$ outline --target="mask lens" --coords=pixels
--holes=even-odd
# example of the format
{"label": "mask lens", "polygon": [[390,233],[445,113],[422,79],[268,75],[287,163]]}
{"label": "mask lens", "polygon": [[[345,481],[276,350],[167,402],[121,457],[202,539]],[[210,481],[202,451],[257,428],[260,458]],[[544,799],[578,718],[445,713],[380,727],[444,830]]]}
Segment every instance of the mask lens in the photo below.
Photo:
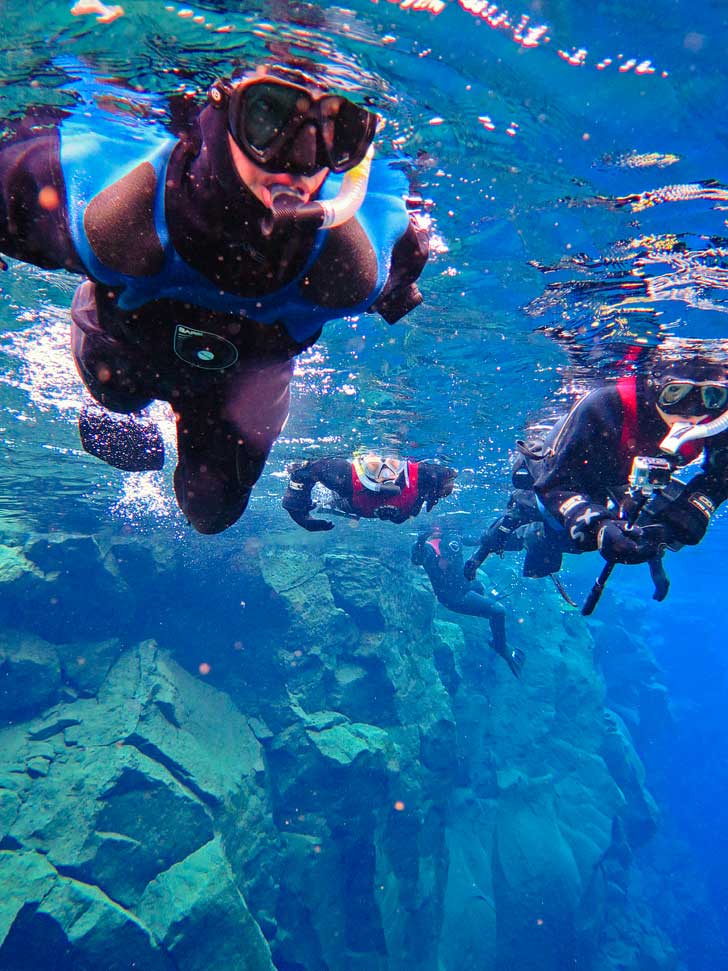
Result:
{"label": "mask lens", "polygon": [[726,404],[728,397],[728,388],[721,385],[706,385],[701,388],[702,399],[706,409],[710,411],[715,411],[722,410]]}
{"label": "mask lens", "polygon": [[396,480],[402,470],[402,463],[396,459],[384,460],[380,474],[383,480]]}
{"label": "mask lens", "polygon": [[685,399],[694,386],[689,383],[675,383],[666,384],[661,391],[657,403],[665,408],[670,408],[676,405]]}
{"label": "mask lens", "polygon": [[331,168],[336,171],[344,171],[353,167],[363,159],[372,140],[376,125],[376,119],[373,114],[345,99],[330,97],[323,101],[332,102],[332,106],[322,105],[322,125],[324,137],[331,162]]}
{"label": "mask lens", "polygon": [[382,467],[382,463],[380,459],[367,459],[364,463],[364,470],[367,477],[374,481],[378,481]]}
{"label": "mask lens", "polygon": [[264,83],[250,85],[242,91],[241,110],[243,118],[243,135],[248,144],[257,151],[263,152],[285,131],[295,116],[306,111],[310,104],[304,93],[295,88],[284,85]]}

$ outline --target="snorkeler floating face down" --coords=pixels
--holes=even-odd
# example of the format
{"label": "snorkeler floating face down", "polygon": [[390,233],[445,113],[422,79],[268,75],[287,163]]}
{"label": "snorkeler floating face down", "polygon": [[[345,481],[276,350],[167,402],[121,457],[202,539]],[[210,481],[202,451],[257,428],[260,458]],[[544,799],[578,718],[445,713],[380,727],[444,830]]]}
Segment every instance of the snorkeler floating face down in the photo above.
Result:
{"label": "snorkeler floating face down", "polygon": [[[132,139],[126,121],[113,112],[86,109],[112,90],[127,98],[126,88],[102,84],[85,67],[73,72],[78,108],[63,113],[52,127],[19,125],[17,136],[0,145],[0,249],[15,259],[74,272],[82,278],[72,304],[72,352],[79,374],[99,407],[85,408],[78,423],[83,450],[120,469],[143,471],[159,467],[163,459],[158,430],[129,417],[154,400],[172,401],[177,417],[177,461],[173,486],[180,510],[198,532],[211,535],[230,527],[243,514],[272,446],[287,421],[294,358],[316,341],[325,325],[344,316],[372,312],[393,324],[422,302],[416,283],[428,257],[427,231],[404,204],[410,189],[405,173],[372,161],[377,116],[328,91],[311,76],[280,65],[266,65],[259,73],[213,84],[206,105],[190,105],[189,128],[178,138],[141,119]],[[48,210],[38,186],[53,186],[67,204]],[[334,236],[319,236],[316,230],[333,231],[361,214],[361,220]]]}
{"label": "snorkeler floating face down", "polygon": [[303,205],[314,197],[330,172],[339,173],[347,172],[362,162],[376,132],[377,116],[342,97],[328,93],[318,86],[307,86],[265,73],[245,80],[232,86],[220,81],[211,89],[210,99],[219,104],[224,100],[227,110],[229,148],[239,176],[258,199],[269,209],[278,193],[294,194]]}

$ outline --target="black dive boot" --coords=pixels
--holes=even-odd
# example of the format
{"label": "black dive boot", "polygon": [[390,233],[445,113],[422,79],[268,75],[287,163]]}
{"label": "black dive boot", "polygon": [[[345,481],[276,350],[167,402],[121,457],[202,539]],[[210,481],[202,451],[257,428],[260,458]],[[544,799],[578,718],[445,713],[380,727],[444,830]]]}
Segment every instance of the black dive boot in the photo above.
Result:
{"label": "black dive boot", "polygon": [[520,678],[525,661],[525,653],[518,648],[511,649],[506,645],[505,628],[505,612],[499,612],[490,617],[490,622],[491,630],[493,637],[492,645],[494,650],[505,660],[515,677]]}

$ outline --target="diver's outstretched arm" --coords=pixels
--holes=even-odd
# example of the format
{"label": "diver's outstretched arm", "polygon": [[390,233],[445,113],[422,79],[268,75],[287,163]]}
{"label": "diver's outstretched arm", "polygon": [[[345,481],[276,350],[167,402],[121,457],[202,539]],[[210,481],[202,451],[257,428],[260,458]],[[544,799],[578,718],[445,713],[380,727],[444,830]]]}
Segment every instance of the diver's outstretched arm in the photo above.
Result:
{"label": "diver's outstretched arm", "polygon": [[55,130],[46,128],[34,133],[29,127],[27,132],[21,129],[17,134],[17,140],[11,140],[0,149],[0,252],[10,257],[48,269],[62,268],[74,272],[85,272],[71,238],[66,202],[66,190],[60,162],[59,136]]}
{"label": "diver's outstretched arm", "polygon": [[309,514],[315,506],[311,499],[311,493],[314,486],[319,479],[317,468],[318,462],[305,462],[292,465],[289,469],[290,477],[287,489],[282,500],[283,507],[297,524],[308,531],[324,531],[332,529],[334,524],[330,521],[313,519]]}

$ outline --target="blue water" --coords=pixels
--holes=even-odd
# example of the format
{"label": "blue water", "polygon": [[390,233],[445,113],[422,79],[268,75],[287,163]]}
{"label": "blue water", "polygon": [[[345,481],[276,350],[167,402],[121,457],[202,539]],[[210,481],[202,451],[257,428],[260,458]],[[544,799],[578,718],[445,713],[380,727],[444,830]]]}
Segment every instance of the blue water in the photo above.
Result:
{"label": "blue water", "polygon": [[[125,477],[81,453],[74,419],[83,395],[65,344],[73,279],[14,263],[0,281],[0,406],[2,541],[11,545],[36,532],[90,533],[110,529],[118,537],[141,537],[181,558],[179,589],[162,591],[137,605],[150,631],[181,639],[211,622],[233,629],[230,599],[216,598],[214,576],[276,530],[296,530],[279,507],[289,461],[383,443],[418,458],[438,457],[460,469],[456,493],[440,508],[466,529],[477,532],[504,507],[512,445],[529,423],[570,401],[592,376],[608,373],[625,342],[728,352],[728,204],[725,35],[728,13],[722,3],[541,1],[481,17],[475,4],[448,2],[430,8],[360,0],[346,5],[202,2],[189,9],[155,0],[130,0],[124,16],[110,24],[71,14],[68,3],[30,4],[5,0],[0,48],[0,90],[4,115],[16,119],[32,104],[68,104],[61,58],[85,59],[95,73],[119,77],[162,99],[183,90],[202,98],[210,81],[265,53],[273,36],[324,61],[342,84],[365,89],[387,121],[379,151],[409,160],[427,204],[434,250],[420,282],[425,304],[393,328],[372,317],[328,325],[320,342],[298,362],[290,419],[241,522],[220,538],[200,538],[187,528],[171,497],[171,467],[158,475]],[[673,723],[637,739],[650,787],[664,815],[659,835],[644,852],[686,894],[697,894],[695,916],[647,878],[644,892],[687,969],[719,968],[728,931],[728,866],[725,597],[728,526],[721,512],[701,545],[668,557],[672,588],[665,604],[652,603],[646,569],[619,568],[593,622],[599,631],[627,631],[651,644],[669,693]],[[568,561],[562,578],[577,600],[585,595],[600,565],[596,557]],[[387,530],[388,557],[407,557],[412,533]],[[266,622],[266,605],[258,603],[247,597],[246,637]],[[88,621],[71,612],[57,621],[66,641]],[[329,547],[344,556],[350,551],[345,526],[339,525]],[[374,549],[382,537],[373,527],[366,535]],[[679,194],[662,191],[667,186],[691,186]]]}

